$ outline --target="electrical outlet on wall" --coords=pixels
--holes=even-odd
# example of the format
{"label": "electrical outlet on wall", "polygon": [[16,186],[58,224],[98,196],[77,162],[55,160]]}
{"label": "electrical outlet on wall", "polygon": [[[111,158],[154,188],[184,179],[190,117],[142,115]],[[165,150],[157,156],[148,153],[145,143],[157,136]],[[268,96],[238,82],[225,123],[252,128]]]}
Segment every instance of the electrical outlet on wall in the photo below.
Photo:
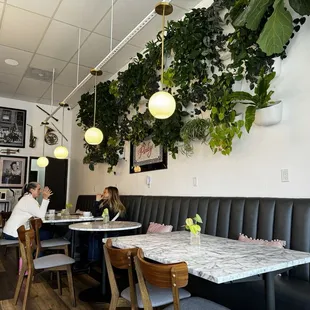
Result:
{"label": "electrical outlet on wall", "polygon": [[281,182],[289,182],[289,174],[288,169],[281,169]]}

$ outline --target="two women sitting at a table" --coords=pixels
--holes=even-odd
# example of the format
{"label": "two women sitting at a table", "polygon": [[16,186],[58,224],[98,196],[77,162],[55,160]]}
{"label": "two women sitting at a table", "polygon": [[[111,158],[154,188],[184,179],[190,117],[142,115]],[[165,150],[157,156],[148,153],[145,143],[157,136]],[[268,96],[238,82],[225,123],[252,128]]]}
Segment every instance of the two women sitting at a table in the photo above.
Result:
{"label": "two women sitting at a table", "polygon": [[[36,182],[31,182],[24,185],[23,189],[22,194],[18,202],[14,208],[10,217],[6,223],[3,229],[3,235],[5,239],[10,240],[18,240],[18,235],[17,230],[21,225],[26,225],[30,218],[33,217],[44,218],[49,204],[49,197],[53,194],[51,190],[47,187],[42,190],[40,184]],[[41,192],[42,192],[43,199],[40,207],[36,199],[39,197]],[[42,236],[42,240],[47,239]]]}
{"label": "two women sitting at a table", "polygon": [[[105,188],[102,194],[96,194],[96,200],[91,210],[93,217],[100,217],[106,208],[109,213],[109,218],[111,221],[122,220],[126,220],[126,209],[121,201],[119,196],[119,192],[117,188],[112,186],[110,186]],[[102,243],[103,233],[92,233],[89,238],[88,257],[88,261],[96,261],[100,259],[100,255],[102,248]],[[116,232],[112,233],[109,233],[109,237],[113,237],[118,236]]]}

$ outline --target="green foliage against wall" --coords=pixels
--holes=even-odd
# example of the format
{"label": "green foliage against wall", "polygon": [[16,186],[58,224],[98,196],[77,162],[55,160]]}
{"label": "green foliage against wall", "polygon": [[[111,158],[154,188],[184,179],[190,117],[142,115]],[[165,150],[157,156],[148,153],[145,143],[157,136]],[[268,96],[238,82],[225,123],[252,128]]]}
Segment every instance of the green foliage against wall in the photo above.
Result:
{"label": "green foliage against wall", "polygon": [[[193,150],[190,141],[197,140],[208,144],[214,152],[220,151],[224,155],[231,153],[233,137],[241,137],[244,121],[236,119],[235,105],[245,97],[244,93],[232,91],[234,84],[244,79],[249,82],[251,89],[255,89],[262,71],[266,76],[272,72],[273,58],[279,56],[285,59],[286,55],[285,49],[272,54],[263,52],[258,43],[273,12],[276,0],[265,1],[258,18],[249,23],[252,3],[250,0],[217,0],[209,8],[193,9],[182,21],[170,21],[166,27],[165,44],[165,59],[173,59],[169,66],[165,65],[164,82],[167,91],[173,94],[176,101],[176,111],[168,120],[155,120],[146,108],[148,100],[159,89],[161,37],[159,32],[156,40],[148,43],[143,54],[138,54],[125,71],[119,73],[116,80],[99,83],[97,87],[97,127],[101,129],[104,135],[104,140],[98,147],[85,144],[86,154],[84,160],[93,171],[95,163],[109,163],[109,172],[118,164],[119,154],[123,152],[125,140],[137,144],[151,134],[155,145],[163,145],[175,159],[181,145],[184,153],[191,154]],[[79,102],[80,108],[76,123],[85,130],[92,126],[94,94],[85,93]],[[225,35],[223,29],[234,22],[234,32]],[[202,112],[210,111],[210,120],[200,122]],[[222,59],[228,52],[232,61],[225,63]],[[292,27],[296,27],[296,21],[291,21]]]}

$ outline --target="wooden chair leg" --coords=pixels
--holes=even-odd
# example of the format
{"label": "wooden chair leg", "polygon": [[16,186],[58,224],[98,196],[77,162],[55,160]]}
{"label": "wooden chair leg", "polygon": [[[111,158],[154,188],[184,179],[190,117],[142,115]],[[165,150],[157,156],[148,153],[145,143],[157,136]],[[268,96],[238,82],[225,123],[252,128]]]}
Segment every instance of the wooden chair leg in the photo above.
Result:
{"label": "wooden chair leg", "polygon": [[17,275],[19,272],[19,266],[20,252],[19,247],[16,247],[16,256],[17,270]]}
{"label": "wooden chair leg", "polygon": [[118,302],[119,297],[117,295],[113,295],[113,292],[112,294],[109,306],[109,310],[116,310]]}
{"label": "wooden chair leg", "polygon": [[62,295],[62,288],[60,275],[60,271],[57,271],[57,279],[58,289],[59,295]]}
{"label": "wooden chair leg", "polygon": [[73,279],[72,274],[71,265],[68,265],[67,268],[67,273],[68,283],[70,294],[72,305],[74,307],[76,307],[75,293],[74,290]]}
{"label": "wooden chair leg", "polygon": [[26,285],[24,297],[23,303],[22,310],[26,310],[27,305],[28,297],[30,293],[31,284],[32,284],[33,271],[32,269],[28,269],[28,275]]}
{"label": "wooden chair leg", "polygon": [[21,269],[20,274],[18,278],[18,280],[15,291],[14,297],[13,301],[14,299],[14,305],[16,305],[19,297],[20,292],[24,278],[25,273],[27,269],[26,267],[25,267]]}

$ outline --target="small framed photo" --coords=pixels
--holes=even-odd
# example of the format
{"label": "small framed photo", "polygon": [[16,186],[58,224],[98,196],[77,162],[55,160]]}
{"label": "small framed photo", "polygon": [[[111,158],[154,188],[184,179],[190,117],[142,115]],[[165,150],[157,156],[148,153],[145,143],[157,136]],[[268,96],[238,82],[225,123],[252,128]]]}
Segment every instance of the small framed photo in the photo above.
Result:
{"label": "small framed photo", "polygon": [[131,144],[130,161],[130,173],[136,173],[150,171],[154,170],[167,169],[167,153],[161,145],[156,146],[152,140],[152,136],[149,136],[142,142],[138,145]]}
{"label": "small framed photo", "polygon": [[1,178],[0,183],[0,188],[23,188],[26,182],[27,166],[27,157],[13,156],[0,156],[0,174]]}
{"label": "small framed photo", "polygon": [[26,123],[26,117],[27,111],[25,110],[16,109],[4,107],[0,107],[0,146],[4,147],[8,147],[25,148]]}

